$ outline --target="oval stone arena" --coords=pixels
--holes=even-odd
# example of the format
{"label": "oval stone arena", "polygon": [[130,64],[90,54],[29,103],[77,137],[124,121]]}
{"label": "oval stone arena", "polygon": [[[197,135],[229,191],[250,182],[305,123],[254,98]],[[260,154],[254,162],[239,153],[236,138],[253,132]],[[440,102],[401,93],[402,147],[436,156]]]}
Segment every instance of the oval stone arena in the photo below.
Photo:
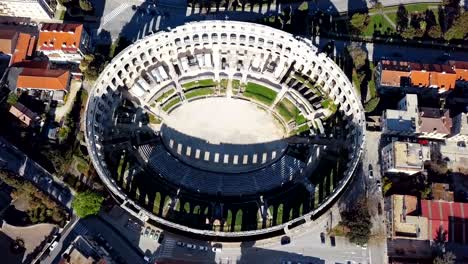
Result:
{"label": "oval stone arena", "polygon": [[324,212],[348,186],[361,156],[365,134],[364,112],[359,98],[350,82],[340,68],[308,40],[270,27],[251,23],[231,21],[203,21],[190,23],[168,30],[155,33],[135,42],[118,54],[104,70],[96,82],[88,99],[85,124],[87,145],[94,167],[112,195],[123,208],[139,219],[188,234],[234,240],[250,240],[254,238],[281,235],[287,228],[308,222]]}

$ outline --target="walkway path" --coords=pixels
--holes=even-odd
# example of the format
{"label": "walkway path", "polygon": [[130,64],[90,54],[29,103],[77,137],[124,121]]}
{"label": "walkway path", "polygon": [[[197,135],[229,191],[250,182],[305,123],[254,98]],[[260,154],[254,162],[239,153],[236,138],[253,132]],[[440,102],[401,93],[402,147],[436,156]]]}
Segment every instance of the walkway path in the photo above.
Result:
{"label": "walkway path", "polygon": [[82,82],[80,81],[72,80],[70,86],[70,90],[68,94],[68,97],[64,105],[61,106],[56,108],[54,113],[55,115],[55,121],[59,123],[62,121],[63,117],[67,115],[71,110],[74,104],[76,96],[78,92],[82,86]]}

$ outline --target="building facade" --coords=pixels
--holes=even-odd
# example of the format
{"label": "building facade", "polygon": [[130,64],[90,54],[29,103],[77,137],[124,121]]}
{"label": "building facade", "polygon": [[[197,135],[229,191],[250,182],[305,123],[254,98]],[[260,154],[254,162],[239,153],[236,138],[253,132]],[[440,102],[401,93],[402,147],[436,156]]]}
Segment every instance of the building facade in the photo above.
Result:
{"label": "building facade", "polygon": [[39,22],[52,20],[54,16],[54,11],[52,7],[48,3],[46,0],[0,0],[0,15],[16,17],[21,17],[30,18],[31,20]]}
{"label": "building facade", "polygon": [[41,26],[38,39],[37,50],[47,56],[51,61],[60,62],[72,62],[79,63],[82,59],[85,53],[87,53],[90,45],[90,38],[84,29],[83,24],[70,24],[46,23]]}

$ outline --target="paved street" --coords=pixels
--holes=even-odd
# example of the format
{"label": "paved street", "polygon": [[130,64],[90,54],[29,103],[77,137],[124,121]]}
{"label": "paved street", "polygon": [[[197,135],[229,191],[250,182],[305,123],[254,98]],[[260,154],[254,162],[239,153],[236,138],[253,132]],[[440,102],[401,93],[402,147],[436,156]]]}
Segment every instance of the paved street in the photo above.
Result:
{"label": "paved street", "polygon": [[35,184],[40,189],[54,198],[64,206],[70,209],[73,196],[73,191],[66,186],[61,180],[52,175],[38,164],[29,158],[22,152],[3,138],[4,137],[0,137],[0,167],[14,172]]}

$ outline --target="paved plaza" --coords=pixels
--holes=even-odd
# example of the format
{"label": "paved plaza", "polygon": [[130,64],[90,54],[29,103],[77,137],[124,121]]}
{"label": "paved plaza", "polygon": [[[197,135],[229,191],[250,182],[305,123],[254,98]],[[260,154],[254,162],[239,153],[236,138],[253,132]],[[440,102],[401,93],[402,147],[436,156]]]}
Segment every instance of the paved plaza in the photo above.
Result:
{"label": "paved plaza", "polygon": [[206,98],[208,99],[194,101],[184,104],[173,111],[165,122],[171,128],[187,135],[205,140],[213,144],[225,143],[238,144],[251,144],[275,141],[284,138],[284,129],[280,123],[269,113],[255,104],[248,101],[230,98]]}

